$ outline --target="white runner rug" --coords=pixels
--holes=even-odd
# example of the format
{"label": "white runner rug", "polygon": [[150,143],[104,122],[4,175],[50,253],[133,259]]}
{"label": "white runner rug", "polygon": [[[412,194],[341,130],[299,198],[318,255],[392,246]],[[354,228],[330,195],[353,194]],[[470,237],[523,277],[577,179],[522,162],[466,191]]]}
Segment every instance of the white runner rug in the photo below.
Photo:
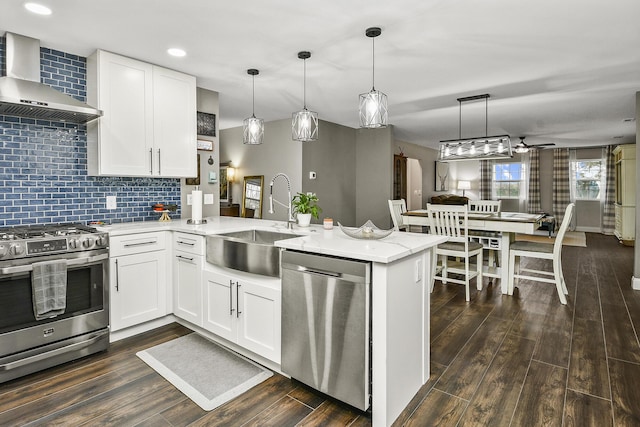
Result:
{"label": "white runner rug", "polygon": [[257,364],[231,351],[202,337],[195,332],[137,353],[138,357],[146,363],[202,408],[207,411],[212,410],[239,395],[272,376],[272,372]]}

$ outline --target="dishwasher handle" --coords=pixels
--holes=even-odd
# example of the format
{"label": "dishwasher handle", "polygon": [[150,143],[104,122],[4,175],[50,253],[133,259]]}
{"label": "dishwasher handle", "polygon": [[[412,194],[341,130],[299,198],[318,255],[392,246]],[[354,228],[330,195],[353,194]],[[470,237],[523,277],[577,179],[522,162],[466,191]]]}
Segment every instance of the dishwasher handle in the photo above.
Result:
{"label": "dishwasher handle", "polygon": [[324,270],[315,268],[311,268],[303,266],[298,265],[297,267],[296,265],[296,271],[304,273],[314,274],[319,275],[333,277],[338,278],[342,278],[343,274],[341,273]]}

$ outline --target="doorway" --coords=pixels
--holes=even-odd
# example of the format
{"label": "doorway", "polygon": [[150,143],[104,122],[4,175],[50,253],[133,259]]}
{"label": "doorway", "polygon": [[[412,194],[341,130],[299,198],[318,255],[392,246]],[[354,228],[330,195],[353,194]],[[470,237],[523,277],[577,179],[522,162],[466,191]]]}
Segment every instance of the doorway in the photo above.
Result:
{"label": "doorway", "polygon": [[413,158],[407,158],[407,209],[410,210],[423,209],[422,202],[422,168],[419,161]]}

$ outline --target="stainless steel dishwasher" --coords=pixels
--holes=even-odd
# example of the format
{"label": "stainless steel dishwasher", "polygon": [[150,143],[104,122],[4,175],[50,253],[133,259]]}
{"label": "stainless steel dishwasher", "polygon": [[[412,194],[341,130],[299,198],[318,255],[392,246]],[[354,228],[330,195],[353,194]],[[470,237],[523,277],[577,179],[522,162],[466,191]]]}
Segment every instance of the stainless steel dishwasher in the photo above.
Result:
{"label": "stainless steel dishwasher", "polygon": [[311,387],[362,410],[366,410],[370,403],[370,293],[371,263],[290,251],[284,251],[282,255],[282,347],[281,368],[283,372]]}

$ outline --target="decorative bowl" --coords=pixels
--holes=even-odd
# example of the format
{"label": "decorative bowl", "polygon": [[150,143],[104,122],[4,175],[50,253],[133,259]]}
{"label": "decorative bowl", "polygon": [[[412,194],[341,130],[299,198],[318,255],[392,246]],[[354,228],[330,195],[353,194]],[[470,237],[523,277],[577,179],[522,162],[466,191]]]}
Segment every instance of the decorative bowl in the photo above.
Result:
{"label": "decorative bowl", "polygon": [[395,230],[391,229],[387,230],[382,230],[377,227],[371,220],[367,220],[363,225],[356,229],[345,227],[338,222],[338,224],[342,232],[346,234],[347,236],[358,239],[365,239],[374,240],[381,239],[388,236]]}

